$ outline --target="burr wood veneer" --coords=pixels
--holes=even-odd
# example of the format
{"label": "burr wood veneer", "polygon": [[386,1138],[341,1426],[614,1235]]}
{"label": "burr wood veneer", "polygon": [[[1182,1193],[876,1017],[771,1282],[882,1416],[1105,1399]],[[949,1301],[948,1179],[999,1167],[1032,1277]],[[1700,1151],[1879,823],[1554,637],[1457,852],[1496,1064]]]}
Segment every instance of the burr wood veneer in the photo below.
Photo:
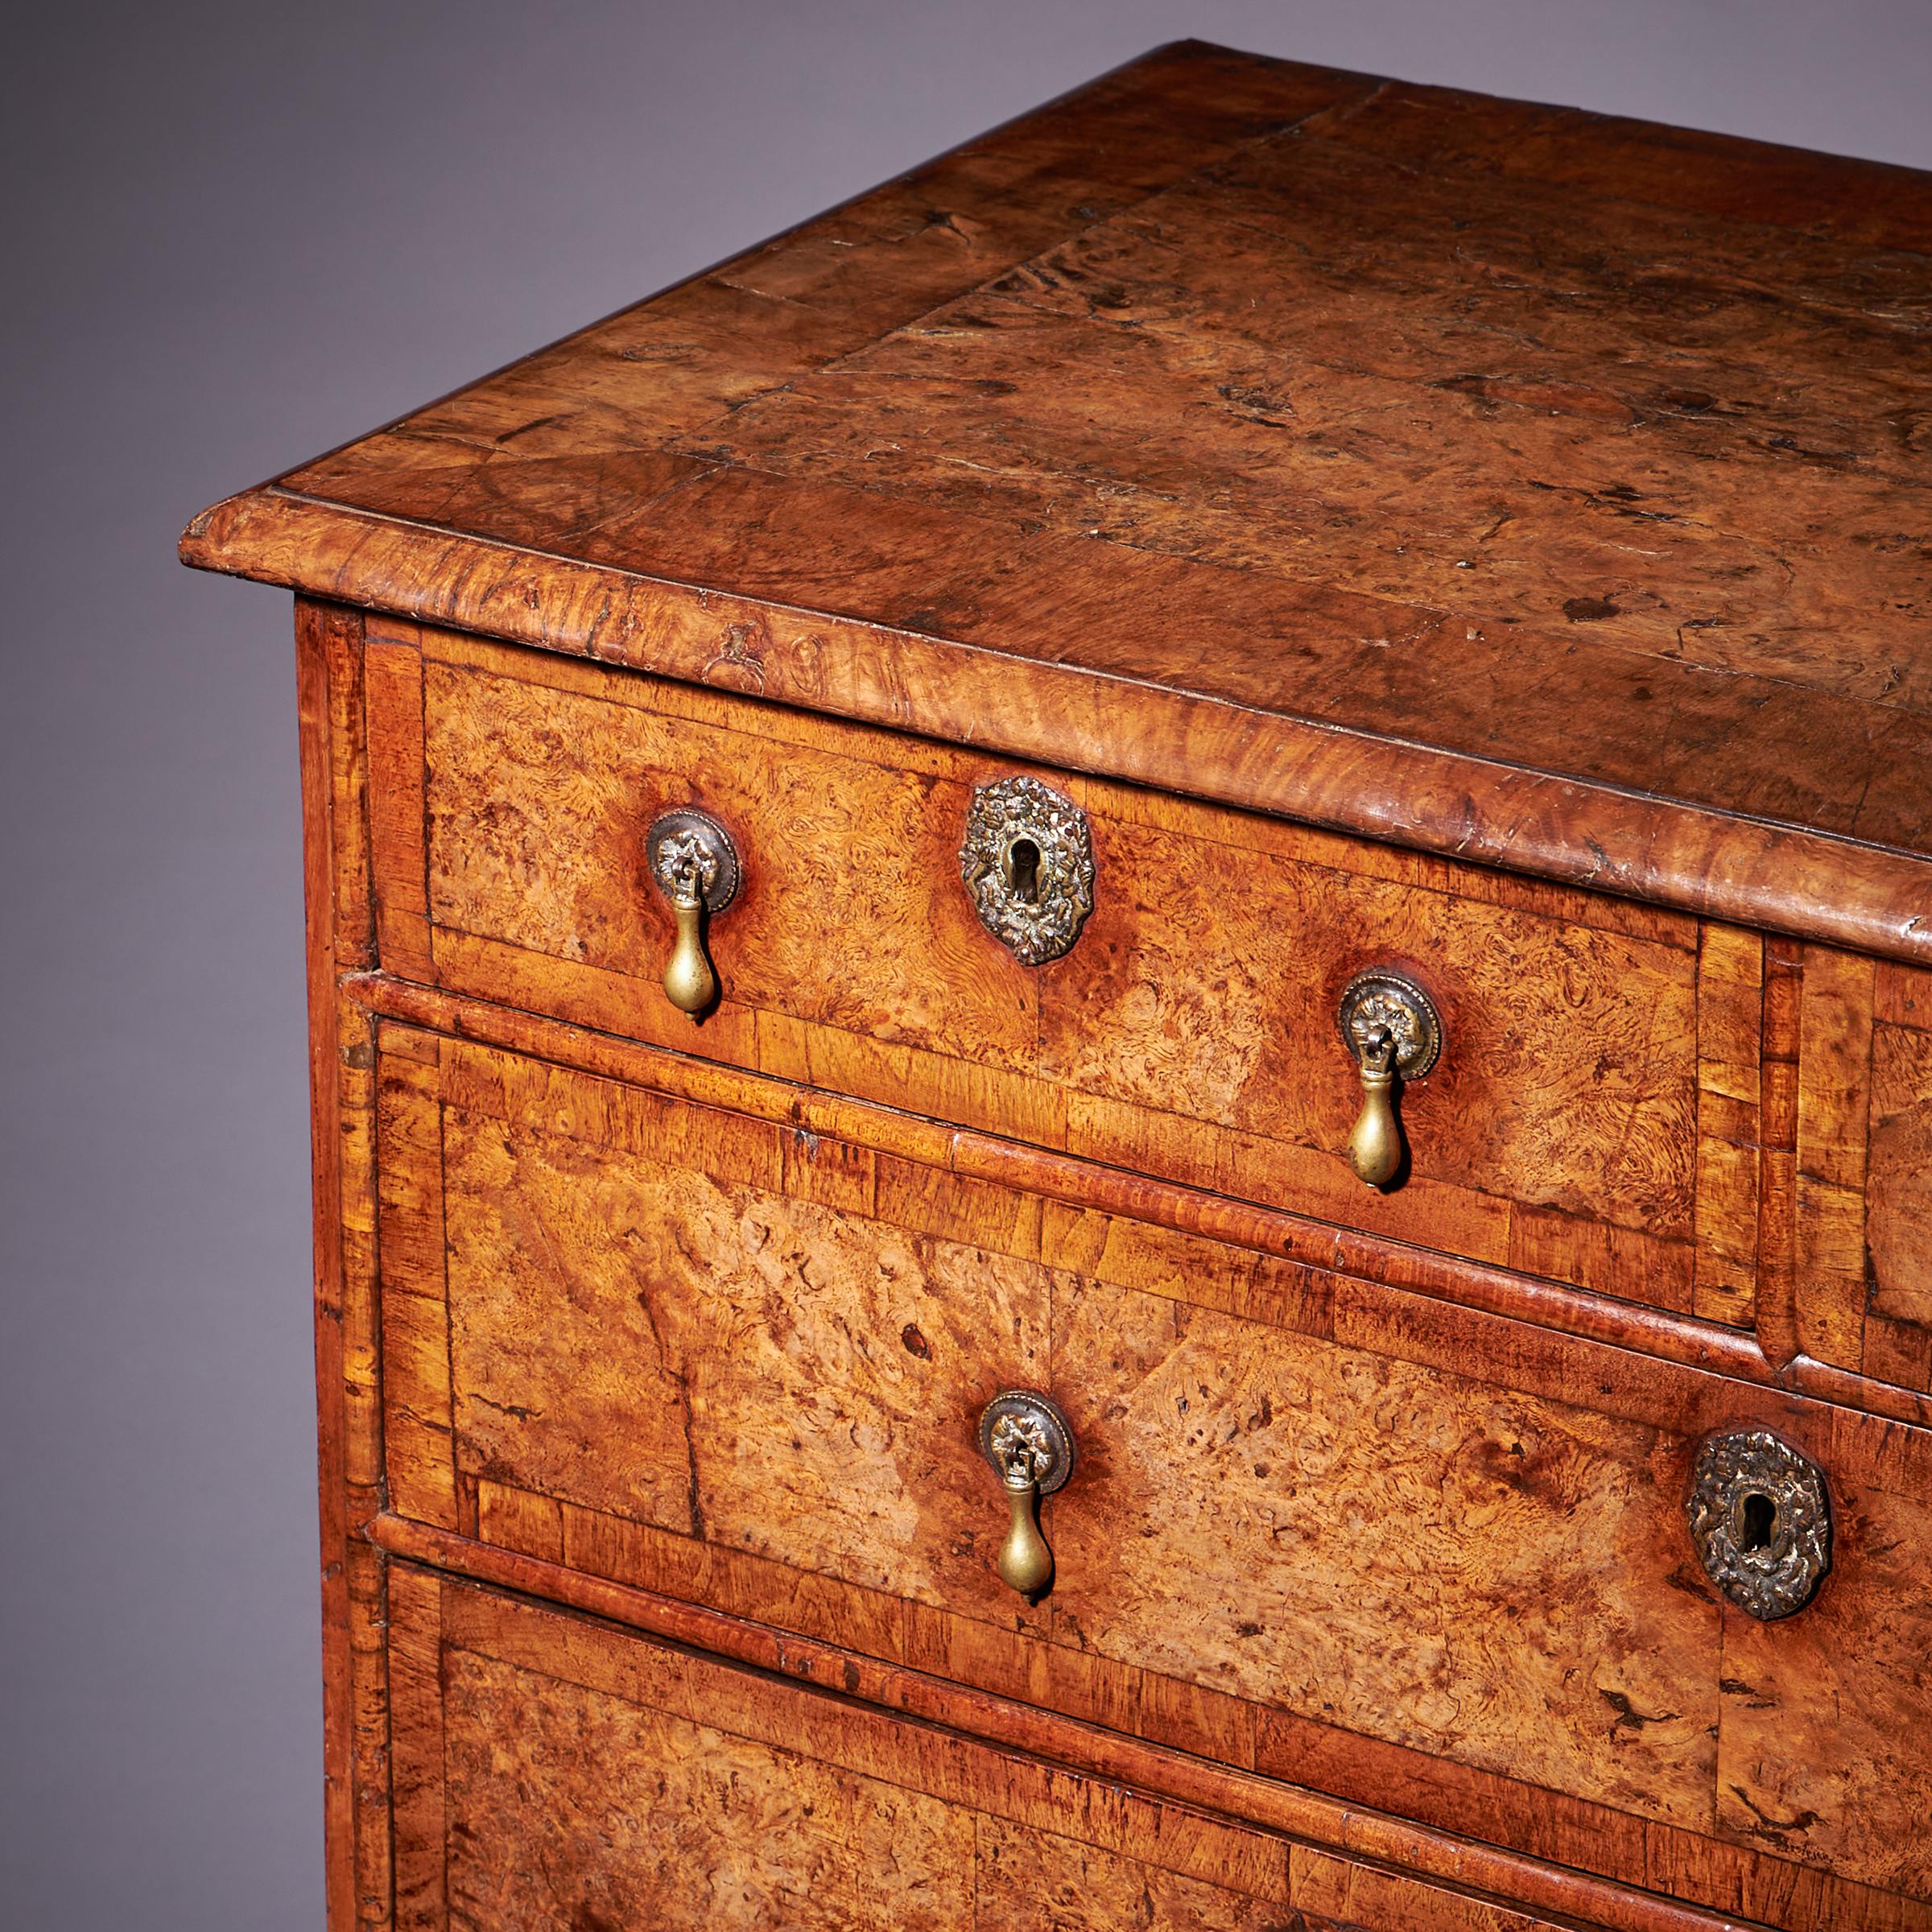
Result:
{"label": "burr wood veneer", "polygon": [[[1901,1932],[1932,1926],[1932,659],[1926,646],[1932,183],[1905,171],[1179,45],[196,520],[184,555],[297,591],[312,1009],[332,1926],[407,1928],[1160,1926]],[[1026,1599],[1001,1579],[1008,1504],[976,1424],[1007,1390],[1050,1395],[1075,1439],[1071,1478],[1039,1507],[1052,1581]],[[1345,1041],[1337,1005],[1364,968],[1410,986],[1442,1045],[1405,1080],[1386,1005]],[[1351,1122],[1386,1087],[1401,1165],[1368,1187]],[[704,850],[647,834],[686,807],[708,815],[742,873],[720,889]]]}

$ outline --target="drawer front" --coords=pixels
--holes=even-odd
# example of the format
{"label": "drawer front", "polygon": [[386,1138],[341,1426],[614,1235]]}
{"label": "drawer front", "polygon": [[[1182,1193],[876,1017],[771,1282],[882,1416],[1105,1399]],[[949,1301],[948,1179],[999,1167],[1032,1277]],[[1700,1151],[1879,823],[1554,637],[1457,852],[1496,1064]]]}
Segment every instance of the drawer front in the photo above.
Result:
{"label": "drawer front", "polygon": [[[1932,1924],[1932,1855],[1920,1823],[1932,1785],[1932,1624],[1922,1582],[1932,1551],[1932,1437],[1707,1374],[1147,1224],[1042,1199],[900,1158],[392,1024],[379,1054],[384,1390],[390,1503],[400,1513],[590,1573],[697,1600],[1465,1832],[1785,1926]],[[1767,1426],[1824,1466],[1833,1490],[1835,1562],[1815,1603],[1783,1622],[1759,1624],[1719,1599],[1689,1542],[1684,1500],[1701,1439],[1744,1425]],[[995,1569],[1007,1510],[974,1436],[982,1406],[1014,1385],[1050,1392],[1079,1444],[1072,1481],[1042,1507],[1058,1571],[1043,1601],[1023,1604]]]}
{"label": "drawer front", "polygon": [[395,1811],[394,1864],[398,1932],[474,1926],[503,1932],[635,1927],[657,1932],[960,1932],[975,1925],[1038,1932],[1554,1932],[1556,1922],[1347,1859],[493,1591],[400,1567],[390,1573],[389,1633]]}
{"label": "drawer front", "polygon": [[[1085,811],[1097,873],[1092,916],[1064,957],[1029,966],[983,927],[960,877],[959,852],[976,786],[1000,770],[968,753],[580,663],[427,631],[371,646],[371,758],[382,806],[374,829],[385,964],[460,991],[1612,1294],[1625,1301],[1748,1324],[1757,1252],[1757,1055],[1762,976],[1758,941],[1662,913],[1087,779],[1045,774]],[[1420,981],[1439,1007],[1446,1039],[1436,1069],[1401,1096],[1410,1162],[1401,1186],[1377,1192],[1354,1179],[1345,1154],[1363,1084],[1338,1030],[1338,1001],[1357,970],[1390,966]],[[723,1003],[696,1025],[663,993],[673,916],[645,865],[645,832],[661,811],[694,803],[728,826],[744,858],[743,890],[708,932]]]}

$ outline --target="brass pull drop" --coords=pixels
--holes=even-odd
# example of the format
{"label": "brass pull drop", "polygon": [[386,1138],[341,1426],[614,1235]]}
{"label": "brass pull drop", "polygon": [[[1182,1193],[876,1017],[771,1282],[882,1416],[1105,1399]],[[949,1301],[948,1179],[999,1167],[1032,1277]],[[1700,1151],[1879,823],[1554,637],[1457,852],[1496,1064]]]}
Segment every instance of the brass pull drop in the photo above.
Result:
{"label": "brass pull drop", "polygon": [[995,1397],[980,1416],[978,1435],[981,1453],[998,1475],[1009,1508],[1009,1524],[998,1556],[997,1569],[1003,1581],[1030,1603],[1044,1594],[1054,1578],[1054,1558],[1036,1521],[1038,1501],[1063,1487],[1071,1472],[1074,1453],[1071,1430],[1063,1414],[1047,1397],[1032,1391],[1007,1391]]}
{"label": "brass pull drop", "polygon": [[1003,1477],[1010,1511],[1010,1525],[998,1559],[999,1575],[1009,1587],[1030,1601],[1042,1592],[1053,1576],[1053,1556],[1037,1524],[1038,1484],[1029,1468],[1009,1465]]}
{"label": "brass pull drop", "polygon": [[1381,1189],[1394,1180],[1402,1166],[1405,1148],[1395,1104],[1397,1080],[1418,1080],[1432,1070],[1442,1044],[1442,1023],[1435,1005],[1421,987],[1402,975],[1381,969],[1356,974],[1343,993],[1339,1016],[1344,1042],[1358,1065],[1363,1101],[1348,1139],[1351,1170],[1368,1186]]}
{"label": "brass pull drop", "polygon": [[741,872],[735,846],[723,827],[708,815],[688,807],[665,815],[654,822],[646,836],[646,860],[652,877],[671,904],[676,925],[675,941],[662,979],[666,996],[678,1009],[695,1018],[711,1006],[718,997],[718,981],[704,944],[706,918],[722,912],[737,895]]}
{"label": "brass pull drop", "polygon": [[663,978],[665,992],[672,1004],[687,1014],[699,1014],[713,1002],[718,986],[702,943],[703,902],[698,891],[680,892],[672,901],[676,924],[676,941]]}
{"label": "brass pull drop", "polygon": [[1363,1103],[1348,1139],[1350,1165],[1356,1177],[1371,1187],[1381,1187],[1393,1177],[1401,1164],[1403,1147],[1393,1106],[1396,1045],[1393,1034],[1385,1028],[1376,1028],[1365,1042],[1359,1061]]}

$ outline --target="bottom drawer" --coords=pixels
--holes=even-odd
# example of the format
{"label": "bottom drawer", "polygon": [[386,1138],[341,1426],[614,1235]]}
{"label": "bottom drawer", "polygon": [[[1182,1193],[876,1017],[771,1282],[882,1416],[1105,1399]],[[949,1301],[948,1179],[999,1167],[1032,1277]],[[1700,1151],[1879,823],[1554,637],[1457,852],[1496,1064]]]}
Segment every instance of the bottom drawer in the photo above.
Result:
{"label": "bottom drawer", "polygon": [[1533,1932],[1558,1922],[1326,1852],[517,1597],[401,1564],[390,1571],[389,1630],[397,1927],[559,1932],[798,1928],[802,1932],[954,1932],[997,1925],[1004,1932]]}

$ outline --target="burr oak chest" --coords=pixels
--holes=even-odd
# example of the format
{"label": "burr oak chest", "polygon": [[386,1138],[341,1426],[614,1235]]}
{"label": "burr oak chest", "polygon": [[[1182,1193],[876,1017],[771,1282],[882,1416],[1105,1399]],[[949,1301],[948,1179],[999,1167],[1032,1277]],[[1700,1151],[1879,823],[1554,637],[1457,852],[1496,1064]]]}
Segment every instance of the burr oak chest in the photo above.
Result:
{"label": "burr oak chest", "polygon": [[296,593],[312,1002],[331,1926],[402,1932],[922,1928],[1907,1932],[1932,1915],[1932,175],[1258,58],[1189,42],[1165,49],[195,521],[183,556]]}

